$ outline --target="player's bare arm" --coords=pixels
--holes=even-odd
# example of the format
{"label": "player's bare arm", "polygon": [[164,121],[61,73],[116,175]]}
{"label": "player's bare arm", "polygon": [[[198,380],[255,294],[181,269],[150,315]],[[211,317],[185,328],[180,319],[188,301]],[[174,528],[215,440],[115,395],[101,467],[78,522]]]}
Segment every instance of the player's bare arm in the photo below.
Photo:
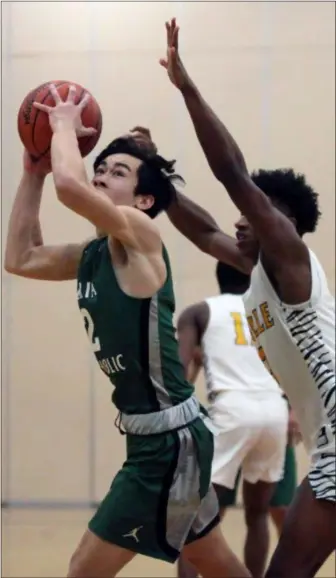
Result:
{"label": "player's bare arm", "polygon": [[209,307],[205,301],[188,307],[180,314],[177,325],[179,348],[179,355],[185,370],[186,375],[188,380],[194,382],[202,365],[202,355],[200,349],[202,337],[207,327],[209,319]]}
{"label": "player's bare arm", "polygon": [[[167,211],[168,218],[178,231],[193,243],[203,252],[210,255],[219,260],[234,266],[243,272],[250,272],[252,268],[252,261],[243,255],[237,247],[236,239],[222,231],[213,217],[203,208],[183,194],[177,190],[175,198],[170,205]],[[132,137],[138,144],[155,154],[158,149],[152,139],[151,134],[149,129],[140,126],[136,126],[126,135]]]}
{"label": "player's bare arm", "polygon": [[[55,86],[51,85],[50,89],[55,101],[55,107],[49,107],[39,103],[35,103],[36,107],[49,114],[50,125],[53,131],[51,146],[51,152],[53,175],[58,199],[66,206],[92,223],[98,230],[103,231],[120,241],[123,245],[137,249],[151,250],[160,247],[160,238],[157,227],[143,214],[139,218],[135,209],[116,206],[111,199],[99,192],[90,182],[79,149],[77,139],[92,134],[95,129],[84,127],[81,120],[81,114],[89,99],[89,95],[85,95],[79,104],[74,103],[75,90],[70,87],[67,101],[62,101]],[[146,230],[147,235],[143,240],[143,234]]]}
{"label": "player's bare arm", "polygon": [[194,356],[192,361],[189,366],[187,376],[186,374],[187,380],[194,385],[202,368],[203,366],[203,357],[201,347],[197,347],[194,352]]}
{"label": "player's bare arm", "polygon": [[51,155],[54,181],[58,199],[68,208],[91,222],[100,231],[104,231],[107,235],[121,243],[126,250],[137,251],[144,255],[157,260],[162,250],[161,238],[158,228],[147,215],[132,207],[124,207],[116,206],[108,196],[103,194],[90,183],[86,171],[85,166],[78,147],[78,138],[92,134],[95,129],[84,127],[81,120],[81,114],[89,99],[89,95],[85,95],[79,104],[74,103],[75,88],[70,87],[67,101],[62,101],[55,86],[51,85],[50,89],[55,101],[55,107],[49,107],[35,102],[36,107],[48,113],[53,135],[51,145]]}
{"label": "player's bare arm", "polygon": [[76,244],[69,244],[57,246],[44,245],[39,218],[42,194],[45,178],[50,169],[40,163],[34,164],[25,151],[24,160],[24,170],[13,205],[9,221],[4,266],[6,271],[12,274],[32,279],[52,281],[63,281],[76,278],[78,265],[84,247],[87,242]]}
{"label": "player's bare arm", "polygon": [[169,219],[179,232],[187,238],[203,252],[210,255],[216,259],[231,265],[243,272],[249,273],[252,268],[252,261],[241,254],[237,246],[236,239],[224,233],[211,215],[203,208],[183,194],[178,191],[176,198],[170,206],[167,212]]}
{"label": "player's bare arm", "polygon": [[[181,92],[190,115],[198,138],[214,176],[224,185],[234,203],[253,226],[261,245],[263,260],[266,268],[275,278],[282,293],[282,289],[286,284],[286,296],[289,301],[295,302],[307,300],[310,295],[310,266],[308,249],[302,241],[293,223],[273,205],[267,196],[253,183],[248,172],[243,154],[227,129],[205,101],[189,76],[182,62],[178,52],[178,28],[174,18],[167,26],[167,58],[159,62],[166,68],[171,81]],[[292,277],[293,267],[298,275],[298,266],[300,270],[300,274],[306,282],[300,286],[293,284],[288,292],[288,277]]]}

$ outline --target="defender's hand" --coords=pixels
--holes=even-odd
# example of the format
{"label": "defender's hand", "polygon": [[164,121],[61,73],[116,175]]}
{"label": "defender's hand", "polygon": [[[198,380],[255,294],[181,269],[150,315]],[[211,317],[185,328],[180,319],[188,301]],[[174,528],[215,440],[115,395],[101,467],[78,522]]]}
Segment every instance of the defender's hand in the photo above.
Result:
{"label": "defender's hand", "polygon": [[171,81],[179,90],[183,90],[187,86],[191,84],[191,81],[179,55],[178,48],[178,40],[179,28],[176,23],[176,19],[174,17],[170,22],[166,22],[167,40],[167,54],[166,59],[160,59],[160,63],[166,70]]}
{"label": "defender's hand", "polygon": [[154,155],[158,154],[157,153],[157,148],[155,144],[152,139],[151,134],[149,129],[139,126],[137,126],[130,130],[129,136],[134,139],[137,144],[141,147],[145,148],[149,152]]}
{"label": "defender's hand", "polygon": [[84,127],[82,123],[81,116],[83,110],[90,100],[90,96],[87,92],[78,104],[75,104],[76,87],[72,85],[69,88],[68,96],[66,101],[62,101],[55,85],[50,83],[49,89],[54,99],[55,105],[56,106],[52,107],[36,102],[32,103],[35,107],[49,115],[49,119],[50,125],[53,131],[72,129],[75,130],[77,137],[82,137],[92,135],[97,132],[95,128],[91,127]]}
{"label": "defender's hand", "polygon": [[122,138],[130,139],[134,140],[137,145],[141,148],[146,149],[146,151],[154,156],[157,154],[157,148],[155,144],[152,140],[150,130],[146,128],[140,126],[136,126],[122,136]]}

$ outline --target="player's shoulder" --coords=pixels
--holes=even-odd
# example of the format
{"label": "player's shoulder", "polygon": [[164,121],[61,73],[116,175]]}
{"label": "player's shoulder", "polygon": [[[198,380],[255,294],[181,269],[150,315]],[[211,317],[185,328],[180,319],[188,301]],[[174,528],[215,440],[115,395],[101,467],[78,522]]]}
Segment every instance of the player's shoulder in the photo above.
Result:
{"label": "player's shoulder", "polygon": [[129,224],[132,230],[133,235],[135,235],[139,243],[139,245],[145,249],[154,250],[161,250],[162,243],[160,230],[156,222],[143,211],[133,207],[121,206],[120,209],[126,217]]}
{"label": "player's shoulder", "polygon": [[185,308],[181,313],[178,320],[179,325],[192,321],[198,322],[203,321],[208,318],[209,312],[209,307],[207,301],[203,300],[190,305]]}
{"label": "player's shoulder", "polygon": [[155,221],[147,214],[145,212],[134,207],[124,206],[119,206],[120,209],[127,218],[128,222],[132,225],[133,228],[140,228],[145,231],[156,234],[157,236],[161,237],[159,228]]}

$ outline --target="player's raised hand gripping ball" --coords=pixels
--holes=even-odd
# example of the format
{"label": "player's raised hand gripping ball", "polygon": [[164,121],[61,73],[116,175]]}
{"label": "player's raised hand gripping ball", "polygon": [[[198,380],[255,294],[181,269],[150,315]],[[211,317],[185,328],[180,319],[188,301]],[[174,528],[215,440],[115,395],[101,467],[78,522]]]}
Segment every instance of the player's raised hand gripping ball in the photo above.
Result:
{"label": "player's raised hand gripping ball", "polygon": [[[55,91],[51,87],[52,84],[55,88],[59,99],[64,103],[70,98],[72,105],[81,102],[86,93],[90,96],[84,103],[81,114],[82,127],[87,128],[96,129],[85,134],[83,133],[79,137],[79,146],[82,158],[89,154],[96,144],[100,136],[102,128],[102,115],[99,105],[93,96],[80,85],[66,81],[56,81],[44,84],[33,90],[27,95],[21,105],[18,115],[18,129],[21,140],[25,148],[33,158],[39,160],[43,157],[50,157],[50,147],[52,135],[52,129],[49,121],[50,115],[45,114],[46,109],[38,109],[33,102],[50,107],[55,107]],[[70,87],[72,87],[70,94]]]}
{"label": "player's raised hand gripping ball", "polygon": [[70,85],[66,100],[62,100],[55,85],[51,83],[49,88],[54,100],[54,106],[51,106],[34,101],[33,106],[49,115],[49,120],[52,131],[56,132],[61,129],[61,130],[74,129],[78,138],[94,135],[97,131],[94,127],[84,127],[81,116],[91,97],[89,93],[85,93],[81,100],[77,104],[75,103],[76,91],[76,85]]}

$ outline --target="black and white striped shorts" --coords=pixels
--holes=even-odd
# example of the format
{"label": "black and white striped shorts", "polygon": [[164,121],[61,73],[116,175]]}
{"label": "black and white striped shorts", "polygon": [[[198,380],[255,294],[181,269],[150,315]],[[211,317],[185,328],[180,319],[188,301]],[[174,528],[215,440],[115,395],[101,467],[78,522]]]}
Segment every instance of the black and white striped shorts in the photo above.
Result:
{"label": "black and white striped shorts", "polygon": [[336,455],[326,454],[321,454],[317,461],[313,465],[308,475],[308,478],[312,489],[317,499],[325,499],[329,501],[336,502]]}

